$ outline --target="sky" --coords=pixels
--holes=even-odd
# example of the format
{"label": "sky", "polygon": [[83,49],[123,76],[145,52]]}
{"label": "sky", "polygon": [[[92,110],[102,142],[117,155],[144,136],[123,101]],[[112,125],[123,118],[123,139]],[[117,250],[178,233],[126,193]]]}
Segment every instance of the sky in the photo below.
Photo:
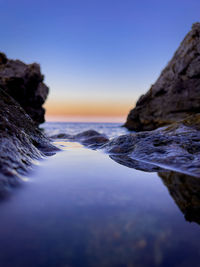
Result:
{"label": "sky", "polygon": [[45,82],[51,89],[45,106],[47,120],[86,121],[124,121],[130,109],[133,108],[139,96],[145,93],[156,80],[162,70],[173,55],[183,38],[191,28],[192,24],[200,20],[200,0],[55,0],[0,0],[0,8],[1,12],[0,21],[0,50],[10,58],[19,59],[27,63],[38,62],[45,77]]}

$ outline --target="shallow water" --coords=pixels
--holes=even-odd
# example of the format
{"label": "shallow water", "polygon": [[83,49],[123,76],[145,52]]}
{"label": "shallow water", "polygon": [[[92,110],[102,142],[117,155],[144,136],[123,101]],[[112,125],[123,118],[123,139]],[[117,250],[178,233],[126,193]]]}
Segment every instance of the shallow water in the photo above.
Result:
{"label": "shallow water", "polygon": [[200,234],[200,228],[198,224],[185,221],[184,216],[168,192],[166,187],[156,173],[147,173],[128,168],[117,163],[101,152],[87,149],[77,143],[65,142],[55,143],[64,150],[47,159],[40,162],[40,166],[34,169],[27,182],[20,188],[14,190],[11,196],[0,204],[1,213],[0,230],[1,241],[0,246],[0,267],[43,266],[76,266],[128,266],[198,266],[200,254],[199,242]]}

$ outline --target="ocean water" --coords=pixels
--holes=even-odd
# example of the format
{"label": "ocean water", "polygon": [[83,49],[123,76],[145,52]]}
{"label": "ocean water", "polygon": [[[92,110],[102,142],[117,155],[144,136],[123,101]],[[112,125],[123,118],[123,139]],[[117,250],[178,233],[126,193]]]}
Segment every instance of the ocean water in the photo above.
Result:
{"label": "ocean water", "polygon": [[[192,222],[186,221],[183,213],[173,197],[169,192],[169,189],[157,173],[148,173],[125,167],[117,163],[100,151],[90,150],[78,143],[55,140],[55,145],[62,147],[62,151],[53,156],[43,160],[33,170],[21,187],[14,189],[10,197],[1,202],[0,209],[1,216],[0,223],[0,267],[45,267],[49,266],[68,267],[98,267],[167,266],[199,266],[200,250],[199,244],[200,236],[200,226],[197,219]],[[48,123],[43,126],[49,134],[62,133],[76,133],[89,129],[94,129],[113,137],[126,132],[119,124],[96,124]],[[196,196],[191,196],[191,192],[186,192],[186,199],[194,199],[194,204],[198,206],[197,196],[198,192],[198,181],[195,177]],[[178,188],[178,175],[177,173],[174,191]],[[188,177],[188,183],[194,178]]]}
{"label": "ocean water", "polygon": [[121,126],[123,125],[119,123],[82,123],[74,122],[76,123],[70,122],[49,122],[43,124],[42,127],[49,136],[62,133],[72,134],[73,135],[84,131],[91,130],[95,130],[100,133],[104,134],[110,138],[113,138],[120,135],[127,134],[130,132],[125,128]]}

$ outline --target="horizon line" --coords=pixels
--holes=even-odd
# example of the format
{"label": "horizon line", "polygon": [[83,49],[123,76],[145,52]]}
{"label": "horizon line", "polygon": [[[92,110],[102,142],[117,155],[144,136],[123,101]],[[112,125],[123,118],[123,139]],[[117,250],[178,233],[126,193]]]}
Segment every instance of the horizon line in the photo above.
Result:
{"label": "horizon line", "polygon": [[126,116],[63,116],[51,115],[47,115],[45,116],[46,122],[73,122],[82,123],[86,122],[103,123],[125,123],[126,119]]}

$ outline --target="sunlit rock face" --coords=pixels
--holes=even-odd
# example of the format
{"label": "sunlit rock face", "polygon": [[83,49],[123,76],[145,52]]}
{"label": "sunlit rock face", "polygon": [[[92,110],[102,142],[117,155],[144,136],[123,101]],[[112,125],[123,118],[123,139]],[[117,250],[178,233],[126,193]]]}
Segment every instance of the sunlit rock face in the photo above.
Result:
{"label": "sunlit rock face", "polygon": [[158,173],[163,182],[166,186],[168,189],[170,194],[180,209],[184,214],[186,220],[191,222],[193,221],[199,224],[200,224],[200,179],[198,178],[179,173],[175,172],[161,172],[159,173]]}
{"label": "sunlit rock face", "polygon": [[34,161],[42,157],[42,155],[50,155],[57,149],[50,144],[49,140],[45,137],[35,125],[31,118],[29,117],[17,102],[1,89],[0,90],[0,157],[0,197],[6,193],[9,188],[14,185],[18,184],[21,177],[22,179],[34,162]]}
{"label": "sunlit rock face", "polygon": [[131,130],[140,131],[152,130],[157,128],[174,122],[196,113],[200,112],[200,23],[193,24],[192,30],[188,33],[171,60],[161,74],[156,82],[145,95],[142,95],[137,102],[135,108],[131,110],[124,126]]}
{"label": "sunlit rock face", "polygon": [[126,158],[128,159],[127,165],[131,164],[130,159],[143,162],[146,169],[151,171],[152,167],[144,164],[148,163],[159,167],[178,171],[195,176],[200,177],[200,164],[199,166],[200,158],[200,114],[196,114],[176,123],[174,123],[169,126],[159,128],[153,131],[140,132],[121,136],[110,141],[101,148],[111,155],[120,156],[119,160],[125,164]]}
{"label": "sunlit rock face", "polygon": [[5,54],[0,53],[0,87],[16,100],[20,104],[33,120],[37,124],[44,123],[44,117],[45,111],[42,106],[44,103],[47,97],[49,89],[43,82],[44,78],[40,71],[40,67],[37,63],[29,64],[25,64],[19,60],[11,60],[7,58]]}

